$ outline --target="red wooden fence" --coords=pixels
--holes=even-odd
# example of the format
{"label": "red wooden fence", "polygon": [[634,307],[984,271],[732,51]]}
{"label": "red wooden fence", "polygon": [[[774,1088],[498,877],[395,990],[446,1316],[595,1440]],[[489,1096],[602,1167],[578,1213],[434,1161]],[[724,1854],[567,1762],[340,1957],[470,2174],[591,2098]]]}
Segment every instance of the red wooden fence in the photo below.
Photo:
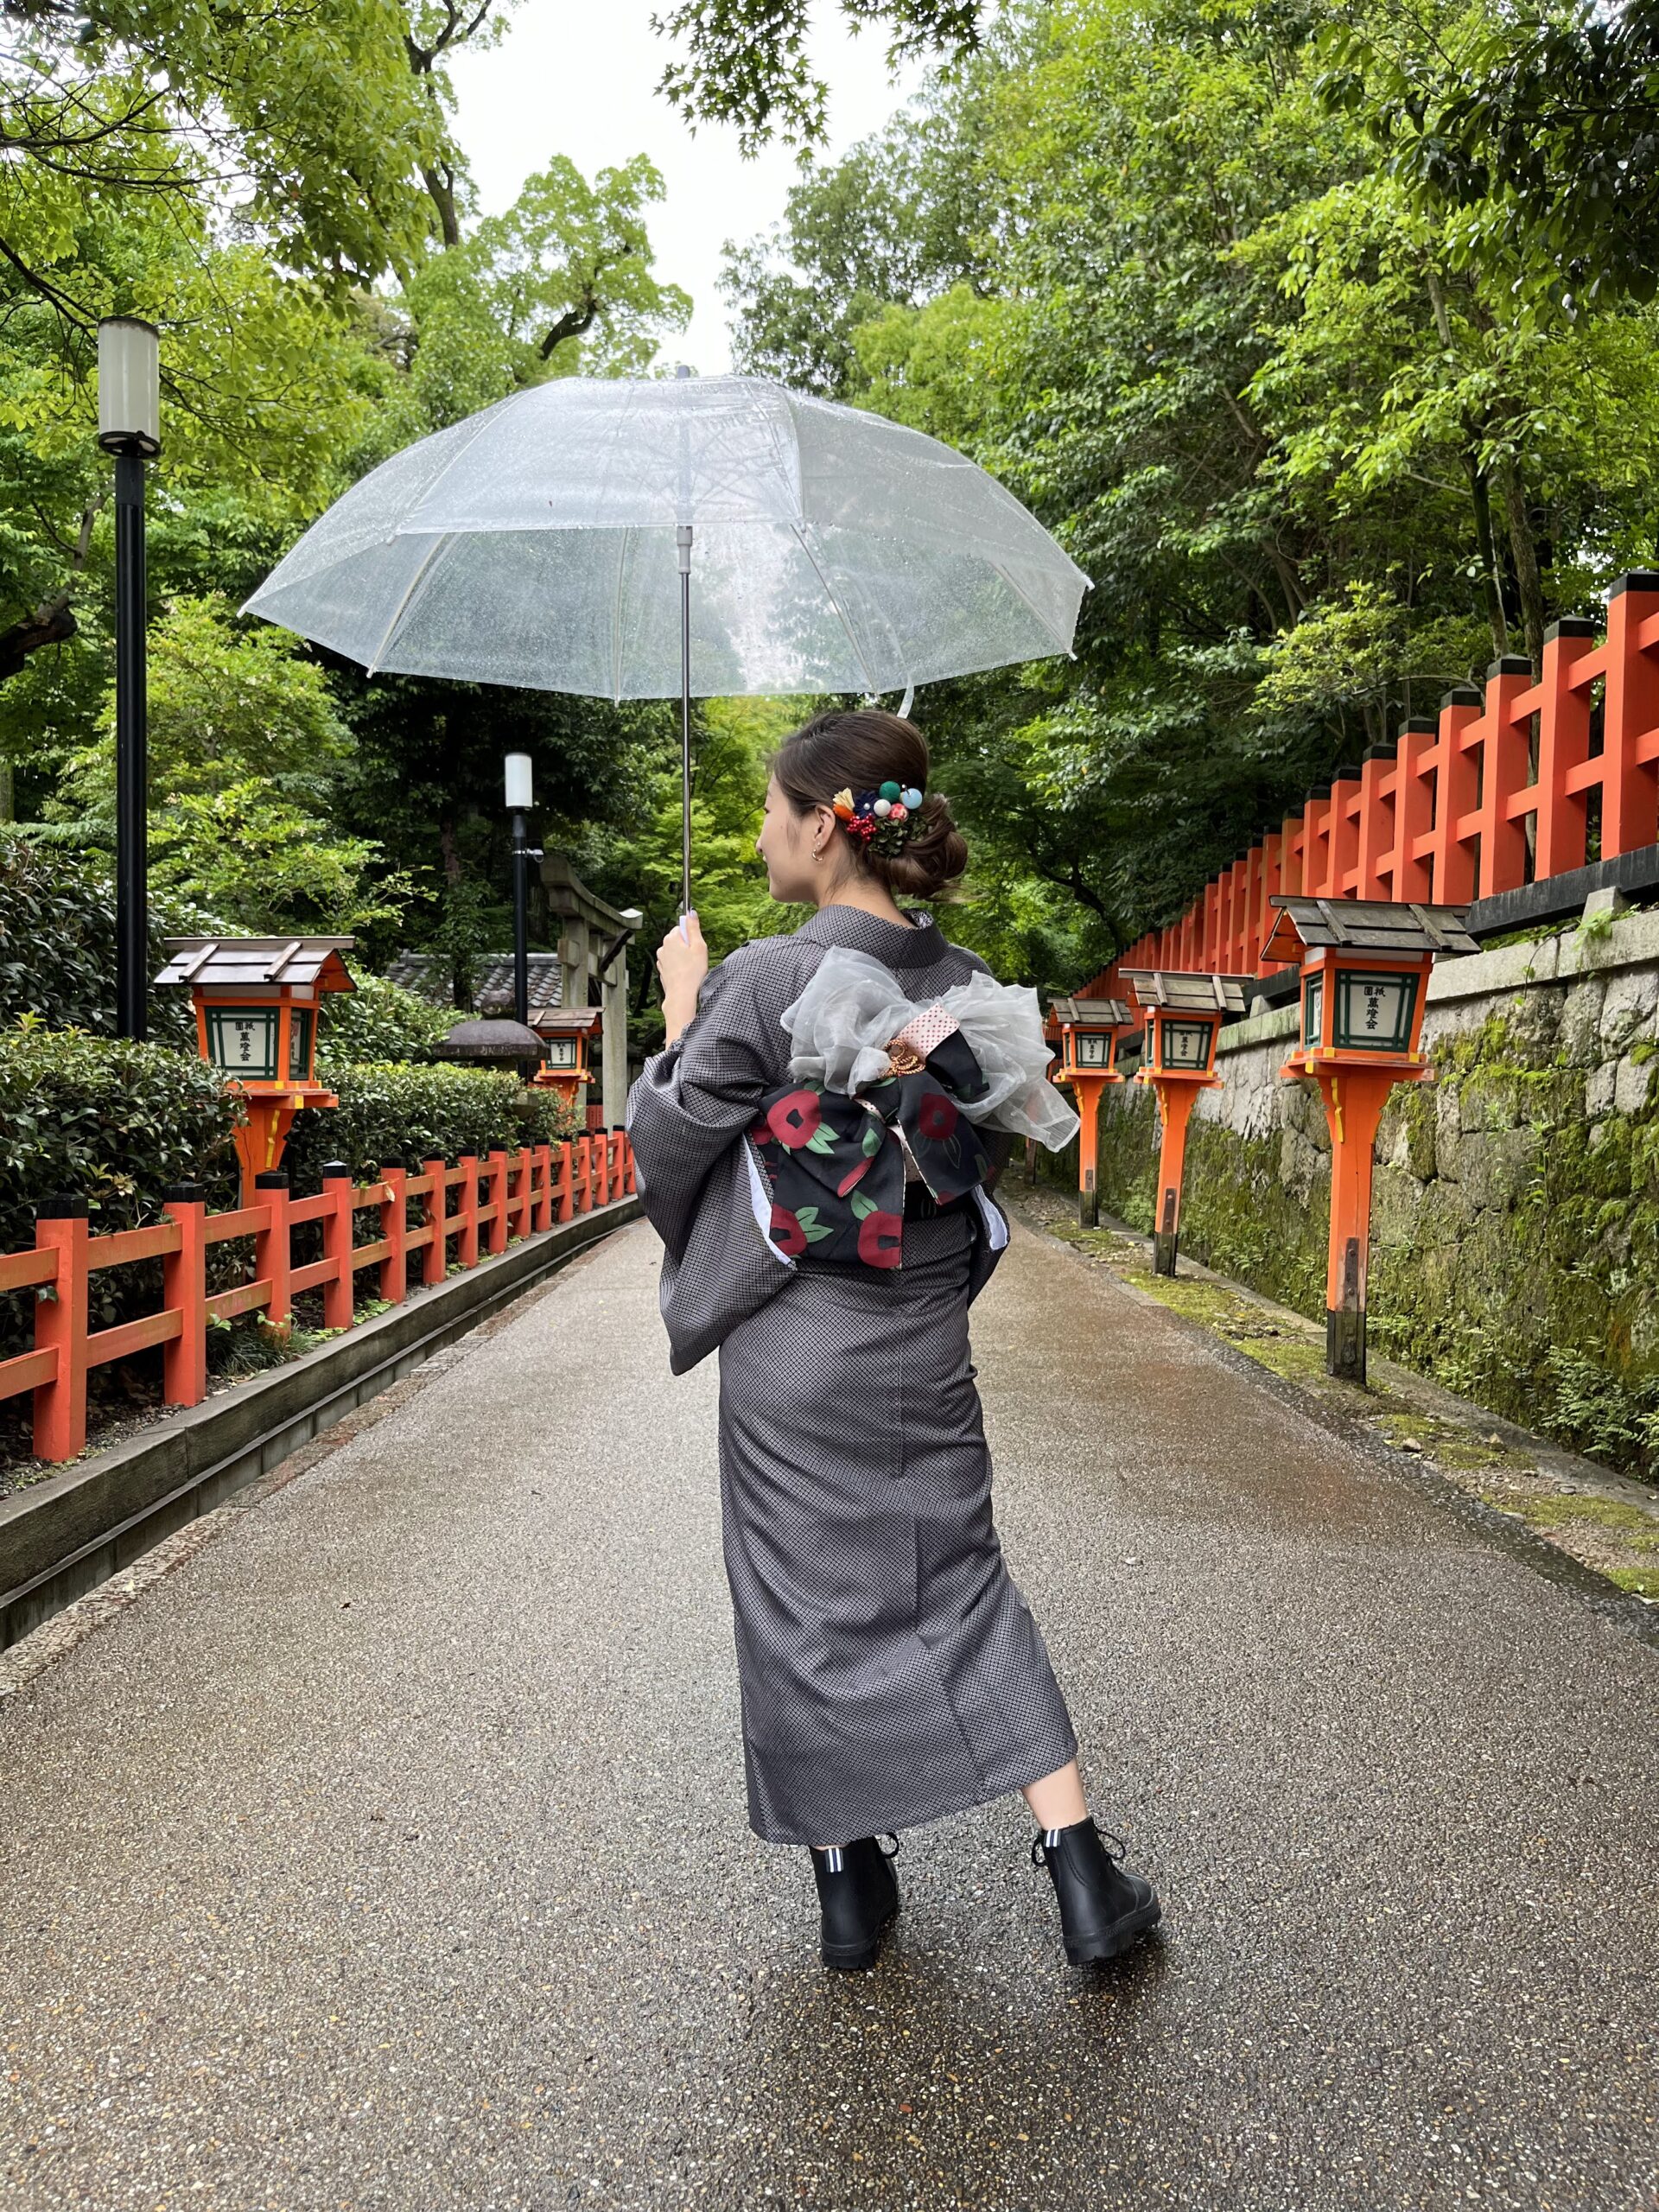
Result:
{"label": "red wooden fence", "polygon": [[[288,1325],[296,1294],[321,1288],[324,1327],[351,1327],[357,1274],[377,1268],[378,1297],[400,1303],[411,1287],[444,1281],[453,1239],[459,1264],[470,1268],[485,1254],[634,1191],[633,1160],[626,1132],[620,1128],[563,1142],[462,1156],[457,1166],[429,1160],[417,1175],[389,1165],[378,1182],[355,1185],[346,1167],[325,1167],[322,1192],[295,1201],[283,1173],[259,1175],[256,1204],[231,1211],[208,1215],[197,1185],[180,1185],[168,1193],[164,1222],[93,1237],[84,1198],[48,1199],[37,1211],[35,1249],[0,1256],[0,1291],[36,1290],[35,1350],[0,1362],[0,1399],[34,1391],[34,1451],[43,1460],[72,1459],[86,1446],[88,1371],[156,1344],[163,1347],[163,1399],[168,1405],[194,1406],[206,1396],[207,1324],[261,1309],[275,1326]],[[156,1313],[93,1332],[88,1327],[90,1277],[111,1267],[159,1256],[163,1265],[162,1306]],[[207,1248],[240,1236],[255,1239],[251,1279],[209,1295],[206,1287]],[[323,1257],[297,1268],[291,1263],[291,1229],[311,1220],[321,1224]],[[378,1214],[374,1241],[353,1244],[355,1217],[366,1210]],[[422,1200],[421,1225],[408,1226],[406,1204]]]}
{"label": "red wooden fence", "polygon": [[1490,666],[1484,690],[1460,686],[1444,696],[1437,719],[1405,722],[1394,746],[1370,747],[1358,767],[1344,769],[1208,885],[1182,919],[1146,935],[1084,988],[1082,995],[1116,996],[1120,966],[1270,975],[1281,965],[1262,960],[1274,893],[1463,905],[1659,842],[1659,575],[1643,572],[1620,578],[1610,594],[1603,642],[1589,619],[1566,618],[1548,632],[1540,672],[1528,660],[1505,657]]}

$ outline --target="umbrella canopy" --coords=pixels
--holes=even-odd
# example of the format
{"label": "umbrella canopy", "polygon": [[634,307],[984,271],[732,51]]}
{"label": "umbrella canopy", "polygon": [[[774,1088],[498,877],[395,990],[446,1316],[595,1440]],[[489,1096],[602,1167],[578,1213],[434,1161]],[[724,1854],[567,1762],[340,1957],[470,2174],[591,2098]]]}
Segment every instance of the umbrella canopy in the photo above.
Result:
{"label": "umbrella canopy", "polygon": [[881,692],[1070,650],[1085,576],[1009,492],[951,448],[883,418],[740,376],[655,380],[561,379],[520,391],[396,454],[353,486],[302,537],[245,606],[369,669],[622,698],[674,696],[683,692],[682,575],[690,551],[690,695]]}

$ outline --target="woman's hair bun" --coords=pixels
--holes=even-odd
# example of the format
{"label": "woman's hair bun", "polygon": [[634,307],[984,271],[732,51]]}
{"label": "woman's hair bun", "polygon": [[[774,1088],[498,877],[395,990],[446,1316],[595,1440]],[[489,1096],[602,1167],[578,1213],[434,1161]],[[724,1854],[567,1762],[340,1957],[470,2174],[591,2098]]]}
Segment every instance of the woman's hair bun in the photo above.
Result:
{"label": "woman's hair bun", "polygon": [[920,808],[912,810],[915,825],[899,853],[884,855],[851,837],[844,837],[860,871],[896,893],[931,900],[967,868],[969,850],[943,795],[926,791],[929,760],[926,741],[913,723],[879,708],[829,711],[815,717],[788,738],[772,758],[771,770],[798,814],[833,802],[836,791],[869,790],[889,779],[924,791]]}

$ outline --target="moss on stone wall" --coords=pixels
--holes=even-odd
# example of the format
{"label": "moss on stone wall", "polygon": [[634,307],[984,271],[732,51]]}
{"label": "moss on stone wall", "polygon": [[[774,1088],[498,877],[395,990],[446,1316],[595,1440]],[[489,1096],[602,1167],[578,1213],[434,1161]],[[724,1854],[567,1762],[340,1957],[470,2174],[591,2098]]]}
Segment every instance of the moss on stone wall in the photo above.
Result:
{"label": "moss on stone wall", "polygon": [[[1369,1299],[1370,1334],[1376,1349],[1491,1408],[1607,1463],[1653,1478],[1659,1471],[1659,1107],[1654,1097],[1653,979],[1629,976],[1525,990],[1433,1039],[1433,1082],[1396,1090],[1378,1135]],[[1313,1086],[1276,1082],[1261,1058],[1246,1074],[1240,1055],[1231,1077],[1275,1087],[1256,1117],[1193,1118],[1183,1202],[1182,1248],[1195,1258],[1318,1319],[1324,1314],[1330,1147]],[[1139,1230],[1152,1227],[1157,1130],[1152,1098],[1131,1086],[1103,1101],[1099,1179],[1103,1206]],[[1267,1128],[1267,1135],[1241,1135],[1239,1120]]]}

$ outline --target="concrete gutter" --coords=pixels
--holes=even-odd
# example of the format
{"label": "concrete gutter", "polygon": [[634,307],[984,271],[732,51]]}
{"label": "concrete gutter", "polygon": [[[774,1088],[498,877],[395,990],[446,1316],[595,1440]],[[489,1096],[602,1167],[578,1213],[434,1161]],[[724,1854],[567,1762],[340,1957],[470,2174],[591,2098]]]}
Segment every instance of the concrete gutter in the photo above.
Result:
{"label": "concrete gutter", "polygon": [[3,1649],[177,1529],[217,1505],[604,1236],[640,1216],[639,1198],[627,1197],[513,1244],[505,1252],[410,1295],[405,1302],[282,1366],[157,1422],[152,1428],[0,1500],[0,1648]]}

